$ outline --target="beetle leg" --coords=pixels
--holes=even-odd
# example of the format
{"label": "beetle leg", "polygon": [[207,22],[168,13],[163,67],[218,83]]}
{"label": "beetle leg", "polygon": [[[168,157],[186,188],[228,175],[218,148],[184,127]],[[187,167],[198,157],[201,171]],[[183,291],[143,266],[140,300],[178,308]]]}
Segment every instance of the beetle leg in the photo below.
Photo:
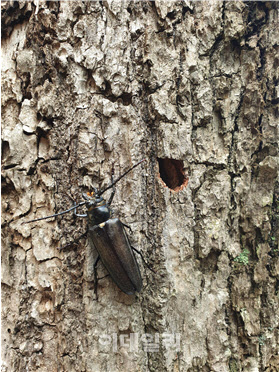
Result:
{"label": "beetle leg", "polygon": [[100,259],[100,258],[99,254],[96,260],[95,260],[93,268],[94,268],[94,292],[96,296],[96,300],[98,301],[97,286],[98,282],[97,271],[97,264]]}
{"label": "beetle leg", "polygon": [[135,248],[131,246],[131,247],[134,251],[140,255],[144,263],[150,271],[151,271],[156,274],[156,272],[148,265],[143,256],[142,253]]}
{"label": "beetle leg", "polygon": [[94,268],[94,292],[96,296],[96,300],[98,300],[97,287],[98,281],[105,278],[109,276],[109,274],[106,275],[100,278],[98,278],[97,273],[97,265],[100,259],[100,258],[99,254],[97,258],[95,261],[93,266]]}
{"label": "beetle leg", "polygon": [[123,226],[127,228],[127,230],[128,228],[131,234],[133,232],[130,226],[125,224],[122,222],[121,222]]}
{"label": "beetle leg", "polygon": [[[87,214],[78,214],[76,208],[74,210],[74,214],[76,217],[80,217],[84,218],[87,217]],[[76,203],[74,203],[74,206],[76,206]]]}
{"label": "beetle leg", "polygon": [[77,238],[75,239],[71,242],[61,247],[56,248],[60,250],[61,250],[66,248],[77,242],[82,238],[87,235],[87,230],[86,232],[82,234]]}
{"label": "beetle leg", "polygon": [[80,217],[85,218],[87,217],[87,214],[80,214],[74,213],[76,217]]}

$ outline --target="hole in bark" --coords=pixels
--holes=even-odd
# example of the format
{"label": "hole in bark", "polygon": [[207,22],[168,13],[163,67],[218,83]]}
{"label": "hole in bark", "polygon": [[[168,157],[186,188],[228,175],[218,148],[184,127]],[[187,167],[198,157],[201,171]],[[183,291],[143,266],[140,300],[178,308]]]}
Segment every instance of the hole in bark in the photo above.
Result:
{"label": "hole in bark", "polygon": [[176,15],[176,12],[174,11],[167,13],[167,15],[166,15],[169,19],[174,20]]}
{"label": "hole in bark", "polygon": [[9,142],[7,141],[3,141],[2,144],[2,157],[3,161],[5,158],[5,160],[9,157],[10,153],[10,151]]}
{"label": "hole in bark", "polygon": [[185,174],[184,170],[183,161],[174,159],[166,158],[158,158],[159,168],[159,175],[164,184],[165,185],[172,190],[176,192],[180,191],[181,190],[188,185],[188,178]]}

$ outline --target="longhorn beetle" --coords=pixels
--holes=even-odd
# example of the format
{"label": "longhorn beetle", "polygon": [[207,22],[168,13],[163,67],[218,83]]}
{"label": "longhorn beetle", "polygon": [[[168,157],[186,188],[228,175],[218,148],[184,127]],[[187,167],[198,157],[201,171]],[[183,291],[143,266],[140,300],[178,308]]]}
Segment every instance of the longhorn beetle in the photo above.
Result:
{"label": "longhorn beetle", "polygon": [[[118,218],[112,218],[112,212],[110,208],[115,192],[115,184],[136,167],[147,159],[143,159],[134,165],[114,181],[107,187],[101,190],[94,188],[92,192],[81,195],[85,200],[64,211],[52,215],[31,220],[23,223],[29,223],[54,217],[60,216],[73,210],[76,217],[86,217],[88,220],[88,236],[90,245],[95,247],[98,253],[98,256],[94,264],[94,272],[96,276],[96,264],[100,258],[105,267],[115,283],[126,294],[131,295],[136,292],[140,292],[142,288],[142,280],[138,264],[134,255],[133,250],[140,254],[144,263],[148,266],[140,252],[131,246],[123,226],[129,227],[121,223]],[[103,199],[101,195],[110,188],[114,188],[108,202]],[[77,214],[76,209],[85,204],[87,209],[87,214]]]}

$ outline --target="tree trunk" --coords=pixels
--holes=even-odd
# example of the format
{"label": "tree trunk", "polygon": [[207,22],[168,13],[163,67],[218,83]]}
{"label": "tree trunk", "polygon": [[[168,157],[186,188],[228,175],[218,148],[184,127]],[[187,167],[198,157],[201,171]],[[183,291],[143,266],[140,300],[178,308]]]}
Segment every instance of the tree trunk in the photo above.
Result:
{"label": "tree trunk", "polygon": [[[66,1],[2,2],[2,162],[3,239],[2,244],[2,371],[103,371],[217,371],[277,371],[279,367],[279,322],[278,187],[277,170],[279,77],[278,72],[278,6],[276,2],[166,1]],[[143,290],[135,295],[125,295],[111,279],[101,263],[97,267],[98,281],[98,299],[95,292],[93,263],[97,256],[86,238],[61,250],[56,248],[69,244],[86,230],[86,221],[68,214],[48,220],[22,224],[27,221],[66,210],[81,199],[81,193],[110,185],[112,170],[115,178],[144,157],[148,159],[117,183],[113,204],[114,214],[132,229],[128,233],[131,245],[141,251],[152,271],[137,256],[143,279]],[[110,194],[108,190],[104,195],[108,201]]]}

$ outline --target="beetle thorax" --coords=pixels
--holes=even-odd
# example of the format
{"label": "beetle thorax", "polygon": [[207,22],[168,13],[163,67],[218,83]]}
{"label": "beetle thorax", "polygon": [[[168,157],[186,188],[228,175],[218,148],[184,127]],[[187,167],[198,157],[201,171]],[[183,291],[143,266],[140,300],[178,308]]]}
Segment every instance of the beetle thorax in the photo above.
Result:
{"label": "beetle thorax", "polygon": [[111,213],[111,212],[105,200],[101,197],[97,195],[92,193],[88,198],[86,203],[88,219],[90,225],[97,225],[110,219]]}

